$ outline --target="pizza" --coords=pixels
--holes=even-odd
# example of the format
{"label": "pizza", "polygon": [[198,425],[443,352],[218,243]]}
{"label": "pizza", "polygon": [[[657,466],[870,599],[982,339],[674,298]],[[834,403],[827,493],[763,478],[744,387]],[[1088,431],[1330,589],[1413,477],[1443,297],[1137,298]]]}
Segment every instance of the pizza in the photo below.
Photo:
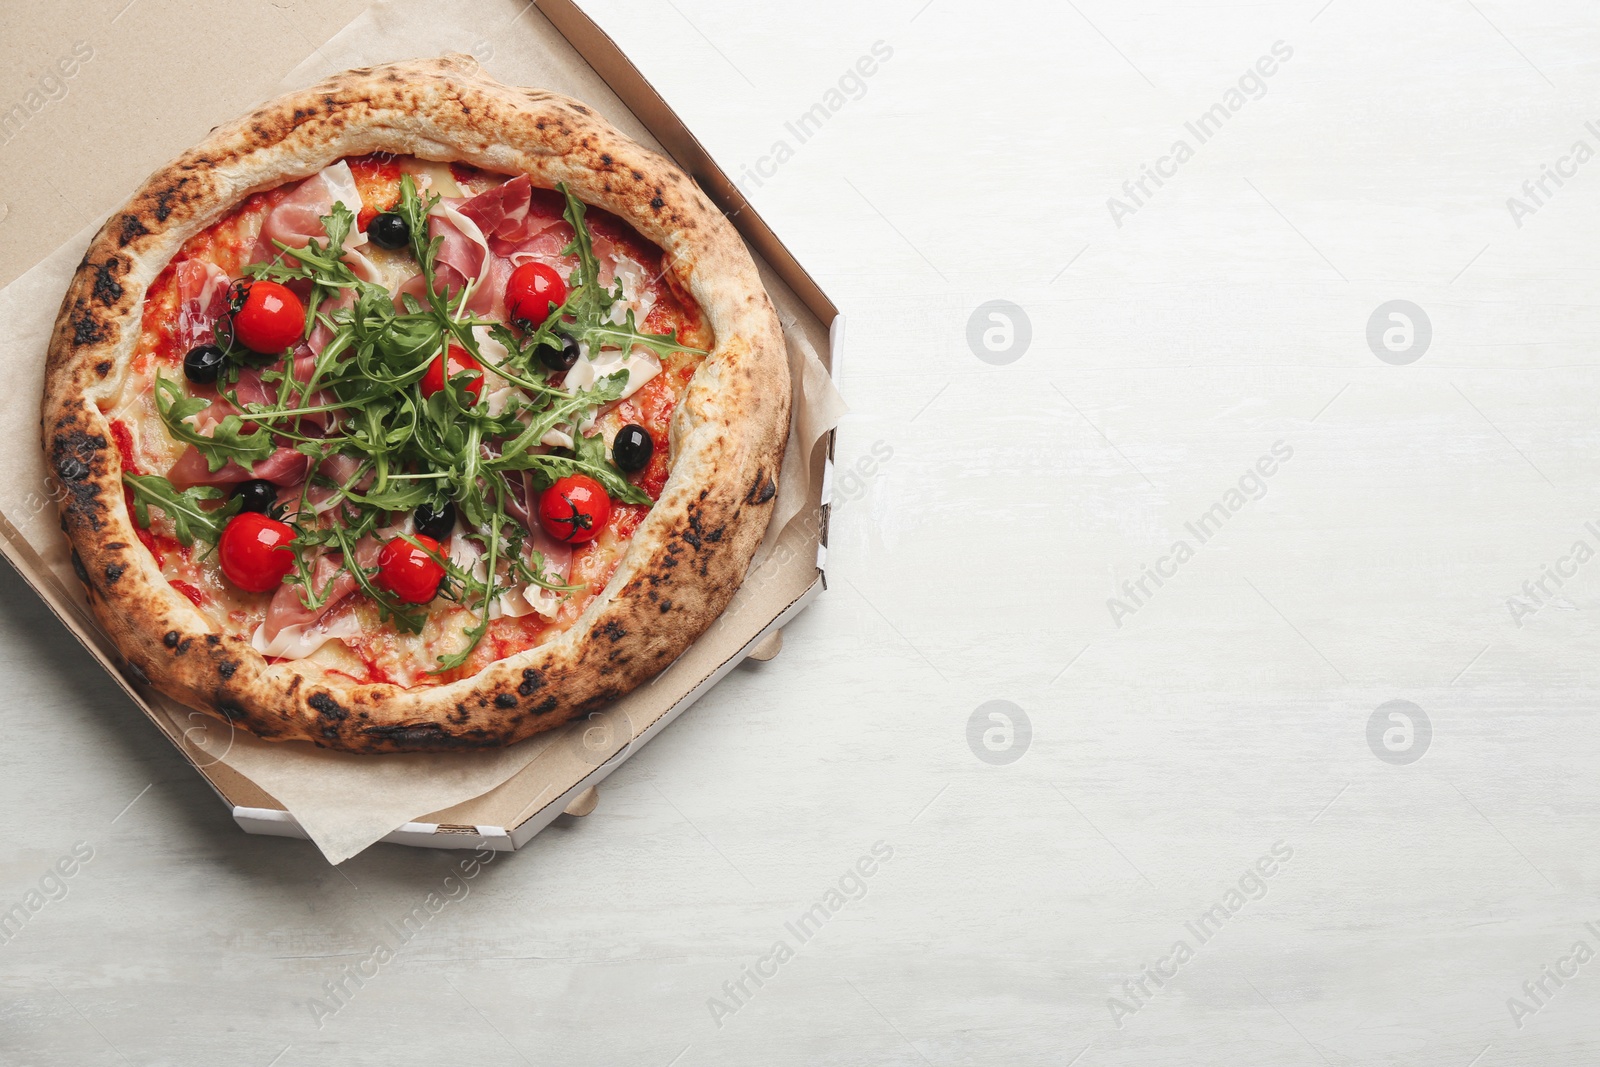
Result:
{"label": "pizza", "polygon": [[132,669],[159,691],[261,736],[362,753],[480,748],[515,742],[602,707],[664,669],[716,619],[738,587],[769,522],[789,420],[790,381],[782,333],[751,256],[734,229],[687,176],[571,98],[498,84],[462,55],[350,71],[262,106],[155,173],[95,237],[66,294],[49,347],[41,431],[74,564],[93,611]]}

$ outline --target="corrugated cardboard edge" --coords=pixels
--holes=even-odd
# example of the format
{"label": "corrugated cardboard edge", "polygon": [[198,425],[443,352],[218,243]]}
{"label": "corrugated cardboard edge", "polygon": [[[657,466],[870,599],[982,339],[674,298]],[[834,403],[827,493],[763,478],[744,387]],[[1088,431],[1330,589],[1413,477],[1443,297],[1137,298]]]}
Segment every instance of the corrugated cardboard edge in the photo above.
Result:
{"label": "corrugated cardboard edge", "polygon": [[[610,38],[570,0],[540,0],[539,10],[670,154],[697,181],[754,250],[829,331],[829,376],[837,383],[843,344],[843,317],[674,112]],[[163,698],[135,675],[69,589],[64,589],[6,516],[0,513],[0,552],[84,647],[197,770],[247,833],[305,839],[307,835],[292,815],[250,780],[210,758],[153,706]],[[516,850],[555,820],[579,795],[601,782],[824,590],[828,518],[830,513],[835,434],[829,431],[817,509],[819,516],[815,579],[770,622],[621,749],[560,795],[535,808],[511,827],[408,822],[380,840],[385,842],[430,848]]]}

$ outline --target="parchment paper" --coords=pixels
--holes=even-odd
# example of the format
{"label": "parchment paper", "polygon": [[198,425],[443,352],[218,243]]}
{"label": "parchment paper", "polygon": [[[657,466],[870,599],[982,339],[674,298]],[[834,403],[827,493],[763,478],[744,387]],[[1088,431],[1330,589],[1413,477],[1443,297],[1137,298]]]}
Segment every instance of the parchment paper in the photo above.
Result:
{"label": "parchment paper", "polygon": [[[493,752],[362,757],[325,751],[306,743],[270,743],[207,719],[202,729],[194,712],[157,696],[152,701],[206,760],[225,763],[280,801],[333,864],[344,861],[403,824],[486,793],[573,736],[576,726]],[[508,83],[549,88],[583,100],[640,143],[660,148],[597,76],[532,6],[479,4],[453,0],[375,4],[319,48],[284,80],[284,89],[302,87],[344,68],[453,51],[473,53],[490,74]],[[0,363],[8,368],[14,392],[0,410],[0,433],[16,447],[0,451],[0,511],[43,561],[44,579],[65,592],[88,618],[58,523],[54,486],[38,444],[38,407],[46,343],[64,290],[98,224],[83,231],[0,292]],[[756,564],[762,564],[781,530],[803,514],[817,490],[811,479],[815,449],[846,409],[796,316],[810,314],[763,263],[762,273],[785,327],[796,406],[773,518]],[[761,588],[751,581],[734,600],[728,615],[736,617]]]}

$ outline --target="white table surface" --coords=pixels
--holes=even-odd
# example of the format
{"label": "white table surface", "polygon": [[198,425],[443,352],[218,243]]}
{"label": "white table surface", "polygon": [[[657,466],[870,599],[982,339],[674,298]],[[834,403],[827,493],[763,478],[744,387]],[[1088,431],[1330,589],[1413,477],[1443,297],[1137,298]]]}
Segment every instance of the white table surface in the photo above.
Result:
{"label": "white table surface", "polygon": [[[21,899],[79,841],[94,854],[0,951],[0,1064],[585,1064],[1574,1065],[1596,1062],[1600,937],[1600,734],[1591,661],[1600,643],[1600,562],[1587,561],[1537,604],[1521,590],[1581,540],[1600,550],[1595,361],[1599,161],[1590,161],[1518,226],[1505,202],[1579,141],[1600,152],[1600,40],[1592,6],[1572,2],[1002,3],[751,4],[722,0],[598,0],[589,7],[731,171],[756,164],[783,137],[795,152],[751,191],[757,206],[849,316],[840,466],[883,460],[845,492],[832,521],[829,592],[788,629],[777,660],[739,670],[606,783],[598,809],[458,882],[460,854],[379,846],[333,870],[308,843],[245,837],[202,782],[9,572],[0,573],[1,908]],[[1279,40],[1293,56],[1119,228],[1106,203],[1141,172]],[[1407,366],[1380,361],[1366,342],[1368,316],[1391,299],[1419,304],[1433,325],[1431,346]],[[969,317],[990,299],[1023,308],[1032,344],[1005,366],[981,360],[967,343]],[[1413,763],[1383,761],[1367,741],[1374,709],[1398,699],[1423,710],[1432,739]],[[996,699],[1022,708],[1031,729],[1020,760],[987,763],[967,741],[973,712]],[[880,40],[893,54],[804,145],[785,130]],[[1204,545],[1185,530],[1279,442],[1293,453]],[[804,944],[787,928],[881,841],[893,854]],[[1183,537],[1195,552],[1116,625],[1105,601]],[[379,967],[365,961],[429,892],[455,896]],[[1187,927],[1242,881],[1254,893],[1203,942]],[[794,952],[736,1002],[723,990],[783,939]],[[1122,986],[1184,942],[1177,975],[1136,1000]],[[349,966],[371,973],[329,1018],[313,1008]],[[1248,873],[1275,846],[1291,857],[1258,883]]]}

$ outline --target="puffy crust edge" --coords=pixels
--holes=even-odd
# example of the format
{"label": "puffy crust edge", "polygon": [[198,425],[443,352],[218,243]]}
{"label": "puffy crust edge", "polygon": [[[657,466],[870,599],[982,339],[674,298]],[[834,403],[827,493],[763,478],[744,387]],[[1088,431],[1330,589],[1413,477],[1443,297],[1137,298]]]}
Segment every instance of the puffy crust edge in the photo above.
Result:
{"label": "puffy crust edge", "polygon": [[[371,753],[490,747],[516,742],[604,706],[668,666],[716,619],[739,586],[770,517],[789,420],[790,382],[782,334],[749,252],[732,226],[676,165],[634,143],[578,101],[549,92],[504,86],[481,73],[470,56],[453,55],[349,71],[259,107],[155,173],[94,238],[66,293],[49,346],[41,424],[47,463],[61,484],[61,522],[92,609],[128,662],[161,692],[270,740],[306,740],[332,749]],[[357,683],[308,661],[268,663],[244,640],[217,632],[164,578],[134,532],[122,491],[120,459],[95,398],[107,394],[134,352],[146,288],[186,241],[250,193],[313,174],[338,158],[381,151],[463,162],[505,173],[527,173],[538,186],[564,181],[580,199],[619,216],[667,252],[676,280],[698,301],[716,340],[674,415],[675,464],[661,498],[643,522],[606,589],[566,633],[460,681],[428,689]]]}

